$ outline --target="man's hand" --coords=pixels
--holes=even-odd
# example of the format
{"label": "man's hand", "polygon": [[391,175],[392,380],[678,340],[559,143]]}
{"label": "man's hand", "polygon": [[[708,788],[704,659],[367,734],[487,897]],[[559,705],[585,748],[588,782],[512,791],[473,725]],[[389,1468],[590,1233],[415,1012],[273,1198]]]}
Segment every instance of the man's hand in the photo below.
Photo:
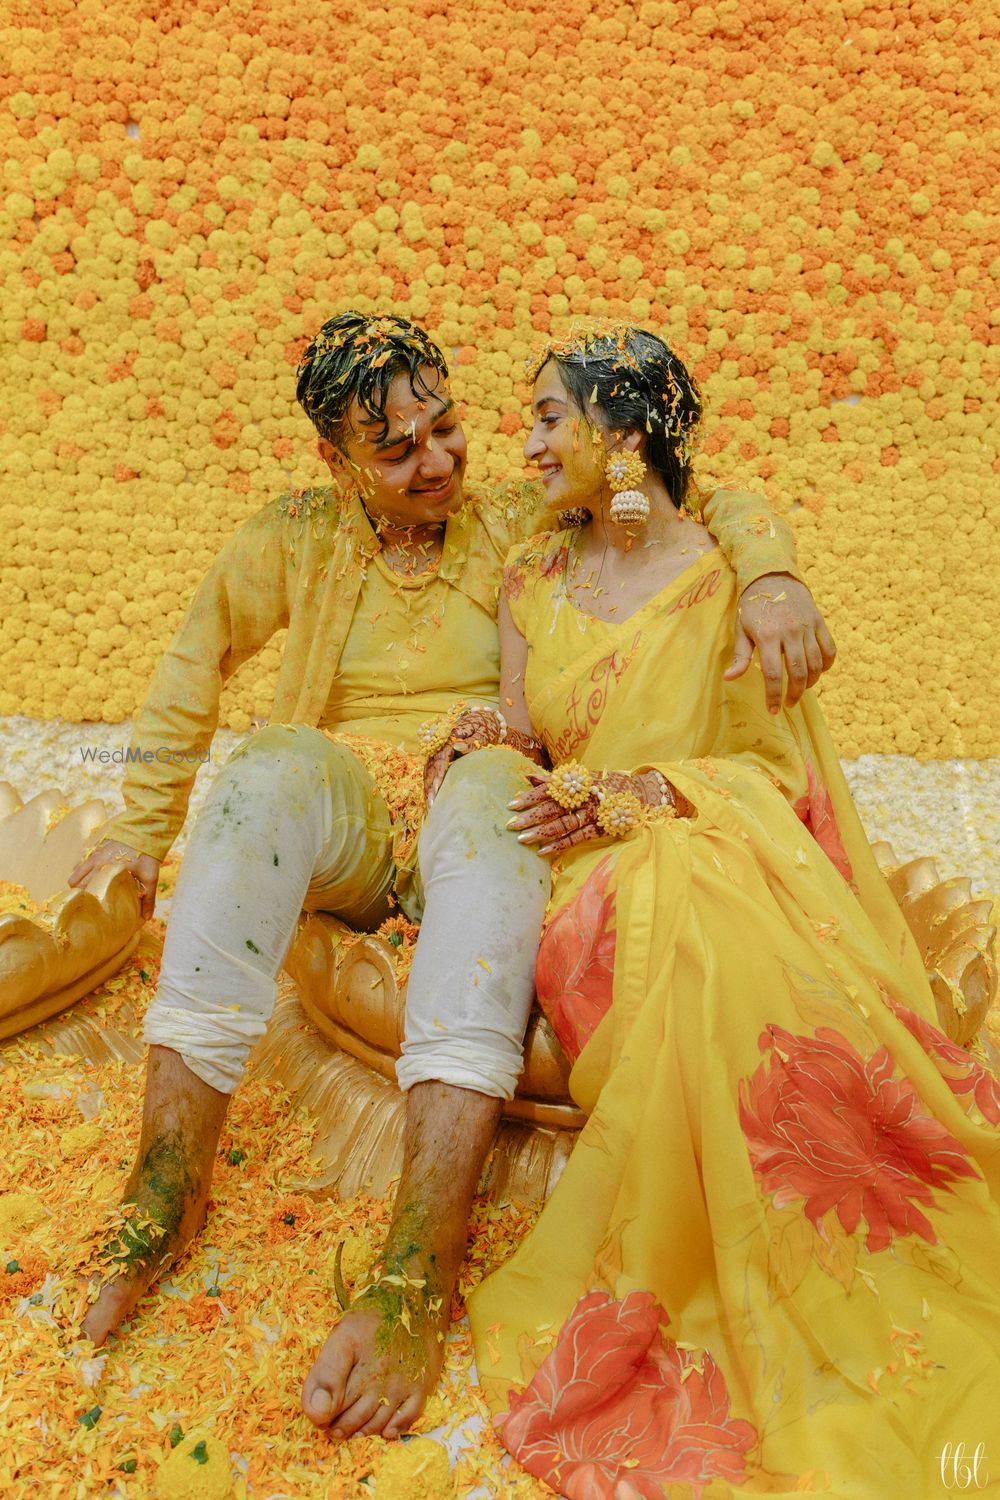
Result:
{"label": "man's hand", "polygon": [[787,676],[786,707],[791,708],[834,662],[836,647],[811,594],[805,586],[785,573],[760,577],[744,591],[740,598],[733,660],[724,675],[725,680],[734,680],[745,673],[757,648],[765,683],[766,700],[769,711],[776,714],[781,709],[783,657]]}
{"label": "man's hand", "polygon": [[151,856],[145,855],[124,844],[112,841],[105,841],[97,846],[87,857],[76,866],[69,876],[68,883],[71,887],[85,885],[92,874],[101,867],[108,864],[122,864],[131,872],[141,897],[141,916],[144,921],[152,917],[160,867],[160,862]]}

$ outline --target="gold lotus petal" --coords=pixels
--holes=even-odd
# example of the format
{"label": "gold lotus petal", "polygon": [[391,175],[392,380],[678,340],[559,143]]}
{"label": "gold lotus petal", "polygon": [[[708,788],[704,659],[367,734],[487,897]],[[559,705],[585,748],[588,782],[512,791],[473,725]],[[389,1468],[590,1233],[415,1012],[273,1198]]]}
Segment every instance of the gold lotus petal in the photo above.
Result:
{"label": "gold lotus petal", "polygon": [[8,1038],[64,1010],[116,972],[138,944],[141,924],[139,900],[134,880],[121,864],[104,866],[95,873],[86,889],[66,890],[66,877],[82,856],[90,834],[108,816],[101,802],[90,802],[71,810],[50,829],[51,816],[67,803],[66,795],[56,789],[46,790],[25,804],[10,783],[0,783],[0,878],[25,886],[35,902],[50,901],[48,912],[22,916],[13,914],[0,916],[0,1039]]}
{"label": "gold lotus petal", "polygon": [[83,856],[91,835],[108,817],[104,803],[95,799],[74,807],[50,827],[50,821],[69,800],[60,789],[47,789],[25,803],[11,784],[4,782],[0,784],[0,878],[24,886],[35,901],[44,902],[64,889],[70,872]]}
{"label": "gold lotus petal", "polygon": [[99,869],[87,889],[69,892],[54,905],[49,922],[11,915],[0,917],[0,1038],[7,1038],[65,1009],[110,977],[123,965],[139,941],[141,923],[139,901],[133,878],[119,865]]}
{"label": "gold lotus petal", "polygon": [[871,847],[903,913],[921,953],[937,1006],[939,1024],[952,1041],[970,1047],[983,1027],[997,994],[997,977],[994,950],[996,928],[989,920],[992,903],[974,898],[970,880],[961,876],[942,881],[935,861],[927,856],[899,864],[890,843],[880,841]]}
{"label": "gold lotus petal", "polygon": [[967,1046],[975,1040],[984,1024],[996,992],[996,970],[990,952],[964,945],[949,952],[930,977],[942,1027],[952,1040]]}

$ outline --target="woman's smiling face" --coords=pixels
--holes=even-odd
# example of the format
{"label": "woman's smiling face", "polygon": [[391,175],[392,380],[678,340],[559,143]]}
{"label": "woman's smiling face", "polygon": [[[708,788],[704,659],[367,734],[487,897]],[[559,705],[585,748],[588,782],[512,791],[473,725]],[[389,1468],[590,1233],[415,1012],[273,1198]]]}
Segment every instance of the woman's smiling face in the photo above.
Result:
{"label": "woman's smiling face", "polygon": [[598,503],[604,484],[603,466],[606,459],[606,446],[599,428],[581,412],[563,383],[557,362],[550,358],[539,372],[534,384],[532,408],[535,423],[524,446],[524,457],[540,469],[548,503],[556,509]]}

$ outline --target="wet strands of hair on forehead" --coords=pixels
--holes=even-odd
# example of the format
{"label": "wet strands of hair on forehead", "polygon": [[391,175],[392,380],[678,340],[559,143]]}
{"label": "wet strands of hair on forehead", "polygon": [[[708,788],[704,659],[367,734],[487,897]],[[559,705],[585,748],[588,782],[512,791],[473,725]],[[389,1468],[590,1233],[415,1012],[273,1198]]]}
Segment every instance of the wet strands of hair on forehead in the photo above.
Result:
{"label": "wet strands of hair on forehead", "polygon": [[[431,400],[435,389],[426,382],[425,370],[436,370],[439,381],[448,379],[449,371],[444,354],[422,329],[406,319],[390,315],[371,316],[352,311],[330,318],[306,348],[297,370],[297,400],[321,436],[342,449],[347,432],[350,406],[356,400],[363,414],[363,424],[373,430],[377,443],[382,443],[390,430],[385,406],[391,382],[400,374],[406,374],[415,398]],[[352,428],[358,441],[365,441],[367,434]]]}

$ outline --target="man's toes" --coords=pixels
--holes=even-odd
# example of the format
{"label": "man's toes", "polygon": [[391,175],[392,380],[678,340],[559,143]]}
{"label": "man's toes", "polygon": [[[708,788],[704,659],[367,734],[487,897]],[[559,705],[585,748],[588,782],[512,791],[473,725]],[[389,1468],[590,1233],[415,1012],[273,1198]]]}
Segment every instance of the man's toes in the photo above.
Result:
{"label": "man's toes", "polygon": [[325,1426],[337,1415],[344,1403],[345,1386],[354,1364],[354,1349],[345,1336],[338,1339],[336,1330],[325,1343],[304,1383],[301,1403],[304,1414],[316,1425]]}
{"label": "man's toes", "polygon": [[338,1416],[331,1430],[333,1437],[350,1438],[360,1431],[374,1416],[380,1404],[379,1393],[369,1392],[358,1399]]}
{"label": "man's toes", "polygon": [[394,1439],[407,1432],[420,1415],[426,1403],[426,1396],[421,1390],[410,1394],[398,1407],[391,1419],[387,1420],[382,1431],[386,1439]]}
{"label": "man's toes", "polygon": [[364,1436],[371,1436],[383,1434],[385,1429],[399,1408],[400,1402],[398,1397],[394,1399],[383,1395],[374,1414],[359,1431],[357,1435]]}
{"label": "man's toes", "polygon": [[317,1426],[328,1425],[334,1414],[334,1404],[333,1397],[328,1388],[318,1383],[311,1385],[307,1382],[303,1390],[301,1405],[303,1412]]}
{"label": "man's toes", "polygon": [[115,1331],[126,1318],[138,1300],[138,1294],[130,1294],[128,1289],[112,1284],[104,1285],[98,1298],[89,1309],[81,1323],[82,1332],[98,1347],[102,1346],[110,1334]]}

